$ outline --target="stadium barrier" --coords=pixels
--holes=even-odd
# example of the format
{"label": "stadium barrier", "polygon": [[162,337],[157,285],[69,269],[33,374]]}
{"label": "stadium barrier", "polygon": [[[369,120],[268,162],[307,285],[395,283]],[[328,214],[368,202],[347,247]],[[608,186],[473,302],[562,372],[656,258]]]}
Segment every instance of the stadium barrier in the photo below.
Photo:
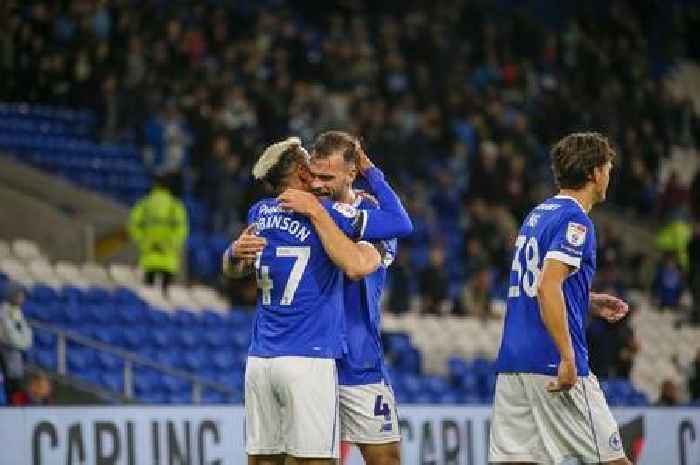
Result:
{"label": "stadium barrier", "polygon": [[[244,452],[244,415],[242,406],[123,406],[119,407],[62,407],[0,408],[0,438],[5,446],[0,453],[0,465],[77,465],[81,464],[116,465],[241,465],[246,463]],[[405,406],[401,409],[402,463],[409,465],[486,465],[490,407]],[[637,456],[637,465],[695,465],[700,463],[700,408],[630,408],[613,410],[622,425],[623,442],[629,453]],[[356,454],[351,457],[350,465],[361,465],[361,458]],[[619,438],[608,438],[616,445]]]}

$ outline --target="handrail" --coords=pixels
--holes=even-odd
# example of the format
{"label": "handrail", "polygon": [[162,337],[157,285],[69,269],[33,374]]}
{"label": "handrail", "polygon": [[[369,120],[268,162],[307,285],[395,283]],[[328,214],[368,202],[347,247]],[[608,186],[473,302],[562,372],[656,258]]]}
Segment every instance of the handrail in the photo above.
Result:
{"label": "handrail", "polygon": [[236,391],[220,383],[207,380],[182,370],[163,365],[129,351],[105,344],[86,337],[74,331],[64,329],[29,318],[28,323],[34,328],[52,333],[57,336],[57,369],[60,374],[65,375],[67,371],[66,354],[67,356],[66,341],[70,341],[117,356],[124,360],[124,395],[129,399],[133,398],[133,365],[142,365],[171,376],[184,379],[192,385],[192,401],[196,404],[200,404],[203,388],[211,389],[229,396],[235,395]]}

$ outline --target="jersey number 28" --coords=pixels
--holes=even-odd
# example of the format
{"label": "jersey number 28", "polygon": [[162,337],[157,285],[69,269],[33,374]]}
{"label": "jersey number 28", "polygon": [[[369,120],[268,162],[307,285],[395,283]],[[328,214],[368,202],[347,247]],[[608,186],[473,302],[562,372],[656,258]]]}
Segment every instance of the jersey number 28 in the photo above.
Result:
{"label": "jersey number 28", "polygon": [[[303,274],[308,264],[311,250],[307,245],[300,247],[276,247],[276,257],[287,257],[294,258],[295,260],[284,288],[284,292],[280,301],[280,305],[285,306],[291,305]],[[259,254],[255,264],[257,276],[257,283],[262,293],[262,305],[271,305],[271,292],[274,287],[274,283],[269,274],[269,266],[261,266],[260,262],[261,254]]]}
{"label": "jersey number 28", "polygon": [[[539,269],[539,250],[537,240],[533,237],[528,238],[523,235],[519,235],[515,243],[516,249],[512,265],[512,270],[517,273],[517,284],[509,287],[508,297],[518,298],[522,289],[528,297],[534,298],[537,294],[537,287],[540,270]],[[524,274],[521,263],[521,253],[523,256],[526,267]]]}

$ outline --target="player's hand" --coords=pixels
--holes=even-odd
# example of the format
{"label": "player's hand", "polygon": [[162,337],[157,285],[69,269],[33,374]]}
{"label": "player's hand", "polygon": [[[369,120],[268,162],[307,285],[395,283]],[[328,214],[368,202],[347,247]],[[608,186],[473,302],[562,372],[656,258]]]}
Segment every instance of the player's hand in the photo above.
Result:
{"label": "player's hand", "polygon": [[550,392],[560,392],[569,390],[577,383],[577,373],[575,361],[571,359],[565,359],[560,361],[558,368],[558,372],[557,379],[549,382],[546,386],[546,389]]}
{"label": "player's hand", "polygon": [[306,216],[312,216],[317,213],[321,205],[318,199],[314,194],[296,189],[286,189],[278,198],[280,203],[280,207]]}
{"label": "player's hand", "polygon": [[595,298],[593,302],[596,308],[596,314],[600,317],[611,323],[617,322],[626,316],[629,312],[629,305],[621,299],[607,294],[596,294]]}
{"label": "player's hand", "polygon": [[265,247],[267,242],[265,238],[258,236],[254,234],[255,229],[255,225],[249,225],[231,245],[231,254],[234,258],[243,259],[255,259],[257,253],[262,252]]}
{"label": "player's hand", "polygon": [[357,145],[357,150],[359,155],[356,162],[356,167],[360,174],[364,175],[367,171],[375,166],[366,153],[358,140]]}

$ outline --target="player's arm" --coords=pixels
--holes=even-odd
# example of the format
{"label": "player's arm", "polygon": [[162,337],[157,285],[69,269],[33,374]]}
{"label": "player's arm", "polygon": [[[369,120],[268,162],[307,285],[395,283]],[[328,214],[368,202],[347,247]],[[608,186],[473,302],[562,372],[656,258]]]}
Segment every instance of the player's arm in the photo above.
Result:
{"label": "player's arm", "polygon": [[359,148],[360,155],[357,162],[357,168],[361,175],[365,177],[369,186],[370,193],[376,197],[382,210],[375,210],[367,211],[368,218],[377,215],[391,215],[396,223],[396,226],[400,233],[390,236],[385,236],[383,229],[375,230],[375,228],[381,228],[381,222],[373,221],[367,221],[366,225],[363,231],[363,237],[373,239],[388,239],[392,237],[403,237],[411,234],[413,230],[413,226],[410,218],[403,206],[398,196],[385,179],[383,172],[373,164],[363,149]]}
{"label": "player's arm", "polygon": [[288,190],[279,197],[280,205],[284,208],[289,208],[308,217],[312,223],[322,243],[323,248],[334,263],[352,280],[358,280],[375,271],[380,266],[381,258],[377,250],[370,244],[365,242],[355,243],[341,230],[332,216],[313,194],[294,190]]}
{"label": "player's arm", "polygon": [[591,314],[612,323],[616,322],[623,318],[629,311],[629,305],[621,299],[608,294],[590,292],[590,310]]}
{"label": "player's arm", "polygon": [[258,253],[263,251],[267,240],[252,233],[254,229],[255,225],[249,225],[241,234],[226,250],[222,257],[222,270],[224,275],[236,279],[244,277],[252,273],[254,268],[254,264]]}
{"label": "player's arm", "polygon": [[569,329],[567,311],[562,286],[574,267],[555,259],[545,259],[537,291],[537,295],[542,319],[559,352],[561,360],[559,366],[558,378],[547,386],[548,390],[555,391],[569,390],[577,382],[577,372],[574,352]]}

